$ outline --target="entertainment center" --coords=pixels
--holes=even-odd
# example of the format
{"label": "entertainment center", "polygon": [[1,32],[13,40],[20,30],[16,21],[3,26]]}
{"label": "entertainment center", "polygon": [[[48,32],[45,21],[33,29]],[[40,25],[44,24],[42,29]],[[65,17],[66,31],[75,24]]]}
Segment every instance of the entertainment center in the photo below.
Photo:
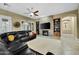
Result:
{"label": "entertainment center", "polygon": [[44,36],[51,36],[60,37],[61,35],[61,27],[60,29],[61,25],[61,19],[60,18],[56,18],[52,19],[48,18],[46,19],[42,19],[39,21],[38,22],[36,26],[38,29],[36,29],[40,31],[37,31],[37,33],[40,32],[38,33]]}

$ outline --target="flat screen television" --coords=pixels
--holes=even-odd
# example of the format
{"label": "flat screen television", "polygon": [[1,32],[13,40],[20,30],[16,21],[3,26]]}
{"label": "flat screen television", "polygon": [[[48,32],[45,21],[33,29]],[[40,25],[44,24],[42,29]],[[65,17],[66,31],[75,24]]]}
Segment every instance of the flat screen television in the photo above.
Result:
{"label": "flat screen television", "polygon": [[50,29],[50,22],[46,23],[43,23],[40,25],[41,29]]}

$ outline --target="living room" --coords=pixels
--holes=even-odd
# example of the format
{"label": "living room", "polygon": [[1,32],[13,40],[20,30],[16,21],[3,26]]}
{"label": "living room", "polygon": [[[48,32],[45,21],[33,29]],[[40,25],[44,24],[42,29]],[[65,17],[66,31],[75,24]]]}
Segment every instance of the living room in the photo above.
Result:
{"label": "living room", "polygon": [[26,42],[28,44],[29,48],[33,49],[35,51],[45,55],[49,52],[54,55],[69,55],[73,54],[78,55],[79,53],[79,45],[78,41],[79,43],[78,37],[79,39],[79,33],[78,28],[79,30],[78,24],[79,26],[79,19],[78,21],[79,12],[78,14],[79,10],[78,3],[45,3],[47,4],[41,3],[0,3],[0,20],[1,18],[0,23],[0,34],[11,32],[24,31],[32,30],[30,31],[36,33],[36,38],[30,41]]}

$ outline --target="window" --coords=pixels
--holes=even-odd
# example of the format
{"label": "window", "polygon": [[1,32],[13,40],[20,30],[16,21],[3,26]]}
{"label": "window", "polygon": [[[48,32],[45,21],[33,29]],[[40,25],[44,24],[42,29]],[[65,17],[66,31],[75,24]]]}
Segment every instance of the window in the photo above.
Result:
{"label": "window", "polygon": [[12,22],[11,17],[5,16],[0,16],[0,34],[3,33],[12,31]]}

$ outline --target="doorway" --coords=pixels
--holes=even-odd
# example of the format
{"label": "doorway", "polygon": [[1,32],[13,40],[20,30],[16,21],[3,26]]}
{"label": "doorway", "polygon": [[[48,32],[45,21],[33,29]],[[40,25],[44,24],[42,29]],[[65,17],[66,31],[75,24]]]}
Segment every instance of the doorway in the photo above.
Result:
{"label": "doorway", "polygon": [[39,36],[39,21],[37,21],[36,24],[36,32]]}

